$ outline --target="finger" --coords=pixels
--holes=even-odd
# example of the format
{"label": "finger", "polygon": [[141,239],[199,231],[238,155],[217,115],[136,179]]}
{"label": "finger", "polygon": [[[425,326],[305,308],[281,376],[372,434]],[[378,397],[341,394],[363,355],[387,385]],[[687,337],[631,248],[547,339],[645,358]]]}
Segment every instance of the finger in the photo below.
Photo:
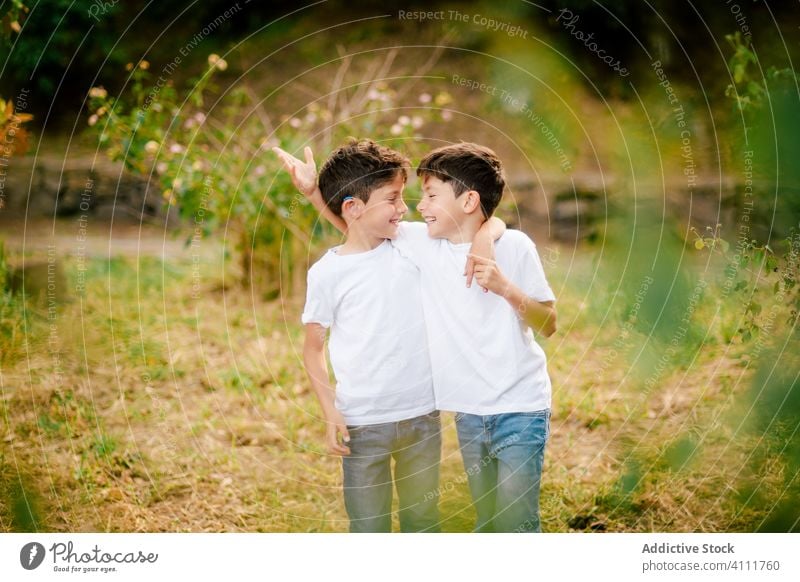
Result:
{"label": "finger", "polygon": [[284,163],[286,163],[290,160],[292,156],[287,152],[283,150],[279,147],[276,146],[272,148],[272,150]]}
{"label": "finger", "polygon": [[335,428],[333,430],[329,430],[326,436],[326,442],[328,450],[333,454],[341,455],[349,453],[349,449],[338,441],[338,434]]}
{"label": "finger", "polygon": [[329,444],[328,450],[331,454],[340,455],[348,455],[351,453],[349,448],[339,444]]}
{"label": "finger", "polygon": [[469,253],[468,257],[472,258],[477,264],[490,264],[494,262],[492,260],[482,256]]}
{"label": "finger", "polygon": [[465,273],[467,278],[466,283],[467,288],[470,288],[472,283],[475,272],[475,263],[470,258],[467,262]]}
{"label": "finger", "polygon": [[286,170],[291,170],[295,165],[292,158],[291,154],[286,154],[286,152],[282,152],[277,154],[283,165]]}
{"label": "finger", "polygon": [[308,146],[307,145],[304,149],[305,159],[307,164],[313,165],[315,164],[312,149]]}
{"label": "finger", "polygon": [[346,426],[344,425],[339,425],[338,428],[339,432],[342,434],[343,440],[346,444],[350,442],[350,437],[349,432]]}

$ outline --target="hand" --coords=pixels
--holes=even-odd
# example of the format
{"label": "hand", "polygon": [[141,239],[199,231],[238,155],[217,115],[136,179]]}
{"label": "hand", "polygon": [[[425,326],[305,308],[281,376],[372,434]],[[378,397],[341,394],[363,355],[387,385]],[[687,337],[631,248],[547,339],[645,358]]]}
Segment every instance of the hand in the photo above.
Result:
{"label": "hand", "polygon": [[504,297],[510,287],[510,283],[500,270],[495,261],[478,255],[471,254],[467,255],[474,261],[474,278],[484,289]]}
{"label": "hand", "polygon": [[339,442],[339,435],[341,434],[343,443],[349,443],[350,439],[349,433],[344,419],[340,412],[335,411],[326,416],[327,427],[326,432],[326,443],[329,453],[336,455],[350,455],[350,448]]}
{"label": "hand", "polygon": [[[476,261],[476,257],[488,259],[493,261],[495,256],[494,245],[494,240],[488,236],[483,236],[479,233],[475,237],[471,246],[465,267],[464,274],[467,278],[466,283],[467,287],[470,288],[475,274]],[[483,292],[488,292],[484,285]]]}
{"label": "hand", "polygon": [[310,198],[317,190],[317,173],[316,166],[311,148],[307,146],[304,150],[305,162],[302,161],[278,147],[272,147],[273,151],[277,154],[292,179],[294,185],[306,198]]}

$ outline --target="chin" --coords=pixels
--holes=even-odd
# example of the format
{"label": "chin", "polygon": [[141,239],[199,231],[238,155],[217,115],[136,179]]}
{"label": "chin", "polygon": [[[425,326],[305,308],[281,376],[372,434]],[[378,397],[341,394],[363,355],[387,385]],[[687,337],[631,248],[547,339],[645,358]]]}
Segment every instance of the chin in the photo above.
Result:
{"label": "chin", "polygon": [[399,226],[390,226],[382,233],[381,238],[392,239],[398,238],[397,237],[399,229]]}
{"label": "chin", "polygon": [[434,238],[441,238],[441,235],[439,231],[438,224],[434,222],[435,223],[426,223],[428,233],[429,237]]}

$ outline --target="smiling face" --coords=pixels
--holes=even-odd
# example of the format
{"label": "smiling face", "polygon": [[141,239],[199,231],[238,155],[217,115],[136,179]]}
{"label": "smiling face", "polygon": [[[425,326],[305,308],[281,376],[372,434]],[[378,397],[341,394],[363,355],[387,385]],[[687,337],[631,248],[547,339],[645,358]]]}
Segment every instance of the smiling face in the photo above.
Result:
{"label": "smiling face", "polygon": [[403,199],[403,192],[405,184],[402,174],[398,172],[392,180],[375,189],[370,193],[369,200],[365,203],[357,199],[351,199],[344,203],[343,215],[352,229],[355,225],[365,235],[371,238],[382,239],[394,239],[397,235],[399,222],[408,209]]}
{"label": "smiling face", "polygon": [[470,195],[477,195],[473,192],[466,192],[456,199],[454,190],[451,184],[431,175],[425,175],[423,179],[422,188],[423,196],[417,207],[428,227],[428,233],[431,238],[456,238],[461,231],[463,222],[471,213],[468,208],[474,210]]}

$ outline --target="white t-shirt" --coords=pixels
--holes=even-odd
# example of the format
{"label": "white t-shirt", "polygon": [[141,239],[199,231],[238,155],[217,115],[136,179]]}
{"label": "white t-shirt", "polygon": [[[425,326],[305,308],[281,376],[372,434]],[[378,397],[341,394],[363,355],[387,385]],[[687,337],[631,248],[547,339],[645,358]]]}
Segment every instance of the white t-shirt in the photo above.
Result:
{"label": "white t-shirt", "polygon": [[302,317],[303,324],[316,323],[330,329],[329,354],[336,381],[335,404],[349,425],[365,425],[404,420],[435,411],[431,369],[422,305],[419,269],[387,240],[373,250],[359,254],[338,255],[339,247],[332,248],[312,266],[308,273],[307,299]]}
{"label": "white t-shirt", "polygon": [[[420,267],[423,297],[433,373],[437,409],[482,415],[543,410],[551,406],[551,385],[544,352],[535,340],[532,331],[505,299],[491,292],[485,294],[476,281],[468,289],[463,272],[471,243],[454,244],[445,239],[431,239],[424,223],[402,222],[394,244]],[[534,242],[518,230],[508,230],[495,244],[496,262],[501,271],[527,295],[538,301],[554,301],[555,297],[547,281]]]}

